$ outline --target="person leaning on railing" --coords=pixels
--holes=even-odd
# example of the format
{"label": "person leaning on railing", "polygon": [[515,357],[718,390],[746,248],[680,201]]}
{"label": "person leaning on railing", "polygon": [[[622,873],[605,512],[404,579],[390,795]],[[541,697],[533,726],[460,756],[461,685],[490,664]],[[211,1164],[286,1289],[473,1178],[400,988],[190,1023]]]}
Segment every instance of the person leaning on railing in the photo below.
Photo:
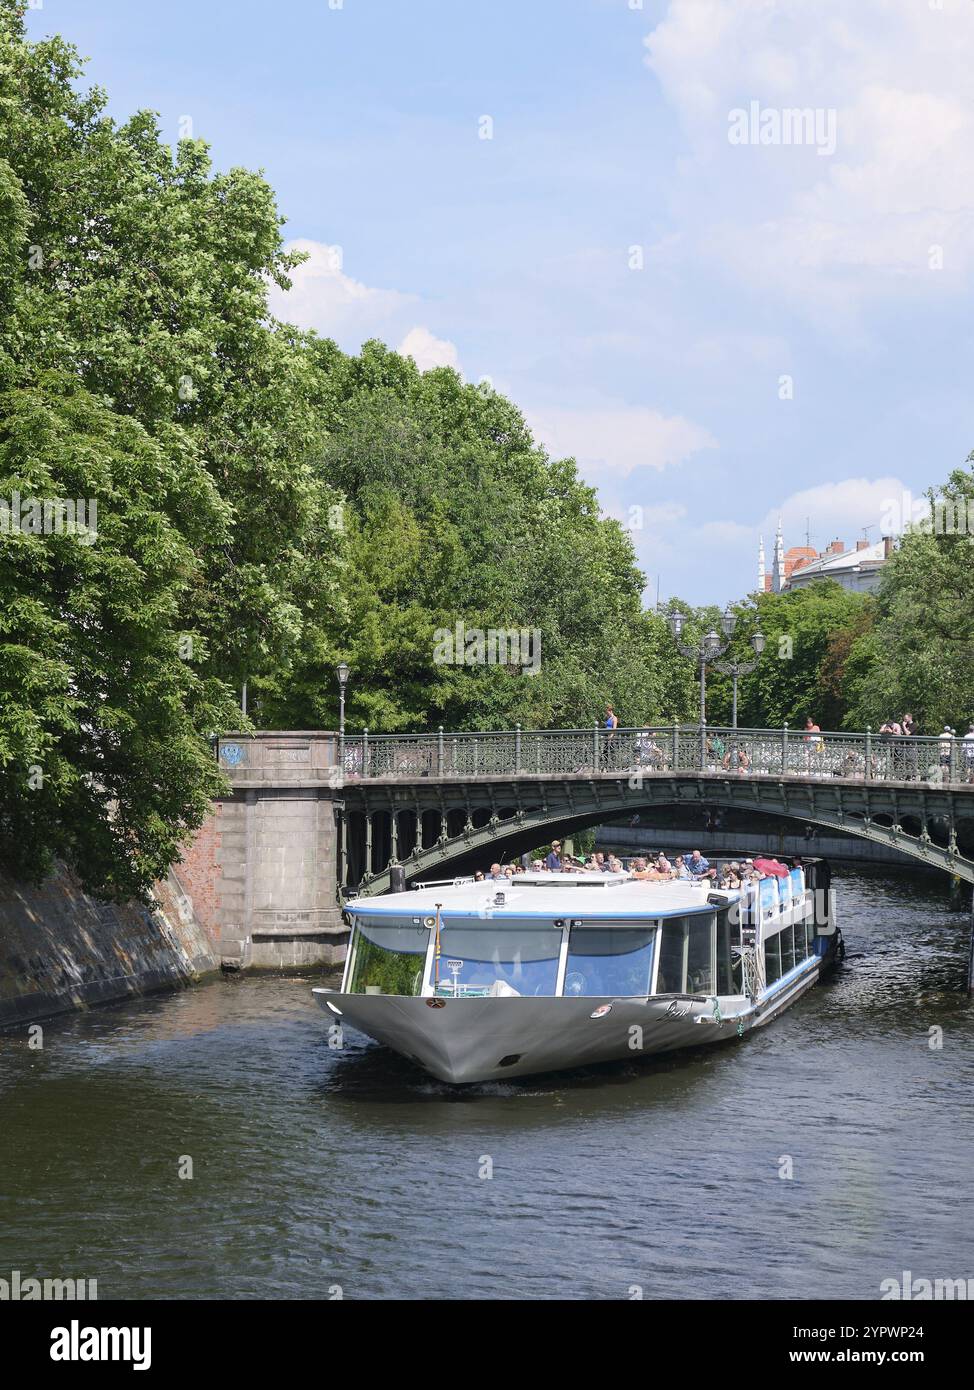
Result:
{"label": "person leaning on railing", "polygon": [[945,724],[943,732],[938,739],[939,753],[939,762],[941,770],[941,780],[945,783],[950,780],[953,757],[954,735],[950,726]]}

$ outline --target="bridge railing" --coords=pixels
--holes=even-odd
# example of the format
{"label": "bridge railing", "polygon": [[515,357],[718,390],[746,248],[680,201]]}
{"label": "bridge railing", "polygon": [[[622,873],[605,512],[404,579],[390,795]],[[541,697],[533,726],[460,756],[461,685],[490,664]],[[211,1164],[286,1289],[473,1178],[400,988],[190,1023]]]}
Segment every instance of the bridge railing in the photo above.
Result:
{"label": "bridge railing", "polygon": [[595,725],[589,729],[418,734],[346,735],[343,746],[343,771],[348,778],[474,778],[494,776],[539,776],[646,775],[674,772],[727,772],[738,776],[761,775],[888,781],[922,781],[932,785],[974,781],[974,740],[836,732],[807,732],[803,729],[734,729],[724,726],[672,725],[610,730]]}

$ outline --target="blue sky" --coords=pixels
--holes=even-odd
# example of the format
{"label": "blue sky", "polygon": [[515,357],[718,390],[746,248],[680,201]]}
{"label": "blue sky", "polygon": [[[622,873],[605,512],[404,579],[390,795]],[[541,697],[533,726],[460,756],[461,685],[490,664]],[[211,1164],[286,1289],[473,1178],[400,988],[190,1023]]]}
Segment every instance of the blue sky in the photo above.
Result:
{"label": "blue sky", "polygon": [[[970,277],[974,264],[974,6],[963,0],[609,0],[292,0],[277,6],[240,0],[173,0],[139,7],[128,0],[48,0],[28,17],[33,36],[57,30],[77,44],[120,118],[143,106],[159,111],[164,138],[176,141],[184,117],[210,143],[217,166],[262,167],[277,193],[288,237],[312,253],[287,300],[275,299],[274,312],[334,337],[349,351],[373,335],[413,353],[421,367],[448,362],[473,381],[486,377],[517,402],[552,453],[574,455],[609,511],[630,526],[649,590],[720,603],[754,588],[757,538],[784,516],[786,544],[802,543],[808,516],[813,544],[878,536],[889,498],[940,480],[972,450]],[[820,132],[834,120],[834,149],[811,130],[788,143],[774,115],[793,108],[820,112]],[[732,112],[756,109],[769,143],[731,143]]]}

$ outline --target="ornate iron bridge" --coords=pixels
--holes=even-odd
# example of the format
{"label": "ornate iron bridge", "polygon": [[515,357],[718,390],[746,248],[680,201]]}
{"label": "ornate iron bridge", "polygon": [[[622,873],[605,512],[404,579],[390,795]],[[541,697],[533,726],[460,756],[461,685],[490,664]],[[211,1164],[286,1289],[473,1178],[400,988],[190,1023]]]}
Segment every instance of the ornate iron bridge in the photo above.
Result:
{"label": "ornate iron bridge", "polygon": [[392,867],[402,866],[407,878],[469,871],[489,858],[524,852],[559,835],[652,807],[706,805],[784,816],[882,843],[974,884],[974,740],[841,733],[674,725],[654,728],[449,733],[344,737],[338,740],[330,780],[340,812],[339,885],[377,893],[389,888]]}
{"label": "ornate iron bridge", "polygon": [[[230,789],[215,805],[203,877],[210,886],[224,956],[267,964],[298,964],[339,958],[348,931],[340,910],[341,894],[380,893],[396,882],[460,875],[594,825],[661,808],[674,812],[728,806],[754,816],[785,817],[878,843],[974,884],[974,742],[855,734],[674,726],[660,729],[526,731],[345,737],[331,732],[267,732],[222,736],[216,751]],[[974,983],[974,932],[968,977]]]}

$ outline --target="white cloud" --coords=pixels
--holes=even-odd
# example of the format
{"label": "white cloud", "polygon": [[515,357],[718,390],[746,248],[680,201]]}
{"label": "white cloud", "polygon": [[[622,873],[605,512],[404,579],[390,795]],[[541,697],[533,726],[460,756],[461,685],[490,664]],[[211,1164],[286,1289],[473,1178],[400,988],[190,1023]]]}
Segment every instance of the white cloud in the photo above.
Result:
{"label": "white cloud", "polygon": [[529,424],[551,455],[558,457],[575,457],[588,481],[625,478],[638,468],[647,467],[658,470],[682,463],[699,451],[716,447],[716,441],[707,429],[681,416],[668,416],[649,408],[615,404],[589,408],[545,408],[526,411]]}
{"label": "white cloud", "polygon": [[420,371],[424,372],[436,367],[450,367],[460,371],[457,347],[451,341],[436,338],[426,327],[418,326],[410,330],[396,349],[401,355],[412,357]]}
{"label": "white cloud", "polygon": [[278,318],[335,339],[344,348],[355,351],[369,338],[378,337],[387,340],[400,336],[416,313],[417,297],[396,291],[370,287],[344,273],[342,247],[299,238],[289,243],[286,249],[305,252],[309,258],[291,273],[292,289],[285,293],[272,285],[269,296],[270,311]]}
{"label": "white cloud", "polygon": [[770,509],[755,529],[763,531],[769,565],[778,515],[781,515],[786,548],[804,543],[806,525],[811,532],[813,546],[821,552],[835,538],[844,541],[846,548],[851,548],[862,535],[863,528],[868,528],[867,537],[872,544],[880,538],[881,519],[889,511],[891,502],[898,504],[906,488],[900,479],[888,476],[877,479],[856,478],[822,484],[794,493],[777,507]]}
{"label": "white cloud", "polygon": [[[969,0],[944,0],[940,9],[921,0],[820,0],[814,5],[791,0],[671,0],[664,18],[646,39],[646,61],[680,117],[695,154],[681,191],[689,222],[707,230],[685,237],[685,254],[717,260],[753,283],[772,286],[826,323],[830,314],[853,314],[862,295],[902,289],[905,281],[932,292],[950,275],[968,275],[974,267],[974,109],[969,90],[974,58],[974,9]],[[728,114],[753,102],[766,108],[835,111],[837,141],[835,154],[823,158],[815,147],[734,145],[728,142]],[[930,270],[935,247],[943,247],[943,271]]]}

